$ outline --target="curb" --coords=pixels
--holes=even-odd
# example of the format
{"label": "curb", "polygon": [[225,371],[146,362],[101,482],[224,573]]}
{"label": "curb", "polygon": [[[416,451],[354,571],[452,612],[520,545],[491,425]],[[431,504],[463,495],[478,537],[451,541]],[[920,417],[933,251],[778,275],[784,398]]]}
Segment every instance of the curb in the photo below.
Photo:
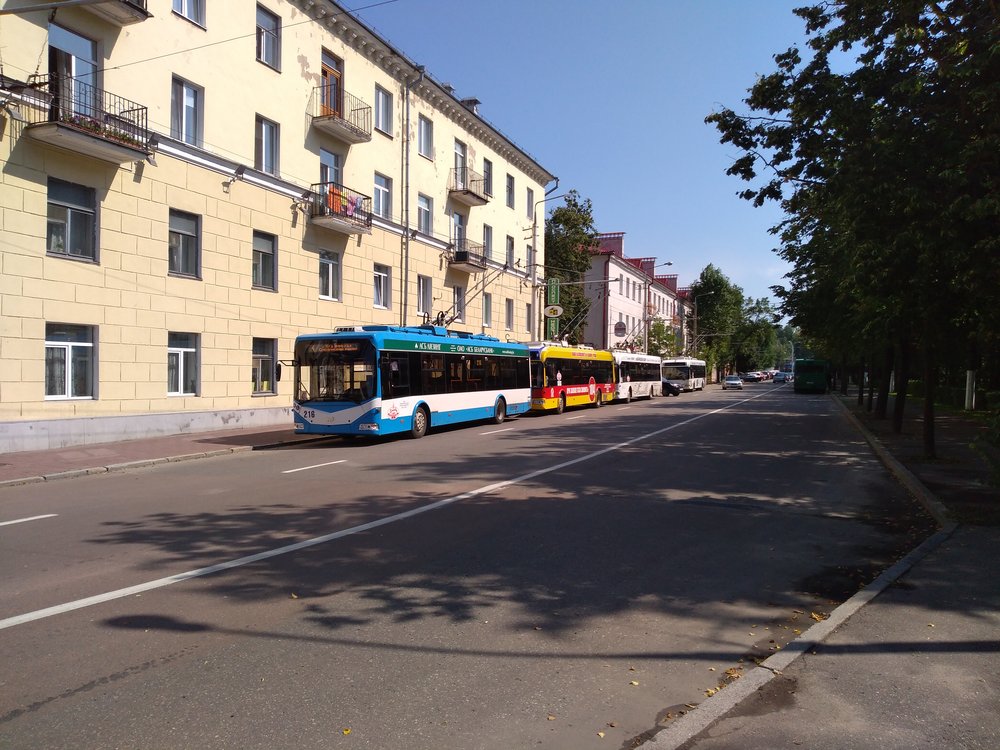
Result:
{"label": "curb", "polygon": [[830,396],[867,442],[881,462],[932,516],[941,528],[883,572],[870,583],[836,608],[827,619],[815,624],[736,682],[731,683],[659,732],[645,745],[656,750],[677,750],[722,718],[743,701],[762,688],[805,653],[820,644],[864,606],[873,600],[920,561],[952,536],[959,525],[949,518],[944,505],[870,433],[835,393]]}

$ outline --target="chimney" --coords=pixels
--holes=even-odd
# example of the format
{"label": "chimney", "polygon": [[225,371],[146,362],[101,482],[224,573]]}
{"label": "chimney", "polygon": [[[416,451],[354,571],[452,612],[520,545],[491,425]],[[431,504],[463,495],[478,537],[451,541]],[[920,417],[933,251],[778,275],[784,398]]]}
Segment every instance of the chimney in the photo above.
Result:
{"label": "chimney", "polygon": [[474,114],[478,116],[478,108],[481,103],[481,101],[473,97],[460,100],[460,103],[468,109]]}

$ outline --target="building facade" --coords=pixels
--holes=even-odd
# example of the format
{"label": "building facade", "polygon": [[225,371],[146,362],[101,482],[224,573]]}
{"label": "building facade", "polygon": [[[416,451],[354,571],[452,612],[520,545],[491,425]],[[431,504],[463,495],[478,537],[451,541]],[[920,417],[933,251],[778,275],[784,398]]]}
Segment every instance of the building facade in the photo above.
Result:
{"label": "building facade", "polygon": [[656,269],[671,263],[658,263],[656,258],[627,258],[624,252],[624,233],[603,233],[598,236],[598,245],[592,252],[591,266],[584,274],[584,288],[590,305],[584,328],[584,340],[598,348],[647,351],[650,326],[657,321],[663,322],[678,338],[678,349],[683,348],[685,307],[677,292],[677,276],[657,274]]}
{"label": "building facade", "polygon": [[535,269],[544,262],[544,227],[532,234],[538,200],[555,177],[478,113],[478,100],[460,98],[337,4],[323,0],[223,4],[192,0],[107,0],[52,10],[22,10],[2,17],[0,41],[5,56],[0,91],[0,182],[3,239],[0,260],[0,453],[226,426],[289,423],[293,385],[288,364],[296,335],[348,325],[445,323],[456,330],[492,333],[502,340],[528,340],[539,337]]}

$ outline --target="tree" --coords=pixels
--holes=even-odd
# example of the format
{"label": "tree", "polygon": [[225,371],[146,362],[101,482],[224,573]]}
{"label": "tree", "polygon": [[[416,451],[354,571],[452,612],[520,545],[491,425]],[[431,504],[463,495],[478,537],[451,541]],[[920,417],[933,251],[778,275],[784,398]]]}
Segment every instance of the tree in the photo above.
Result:
{"label": "tree", "polygon": [[648,353],[655,356],[666,357],[678,354],[678,345],[677,336],[672,328],[662,319],[656,319],[651,323],[649,331]]}
{"label": "tree", "polygon": [[[887,392],[888,366],[896,370],[897,391],[894,425],[900,428],[911,360],[922,364],[925,393],[924,450],[928,458],[935,454],[933,398],[942,351],[958,357],[996,341],[1000,312],[1000,266],[994,261],[1000,244],[1000,100],[1000,5],[979,0],[844,0],[796,10],[810,35],[808,60],[795,48],[776,56],[777,71],[758,79],[745,102],[754,114],[740,115],[727,108],[706,118],[721,132],[721,140],[744,151],[727,172],[755,184],[739,194],[757,205],[778,200],[786,217],[773,231],[781,239],[779,254],[792,264],[788,286],[775,289],[785,313],[832,357],[885,361],[881,387]],[[843,71],[845,54],[854,56],[854,64]]]}
{"label": "tree", "polygon": [[590,268],[592,261],[592,251],[597,245],[597,232],[594,226],[592,205],[590,199],[581,199],[577,191],[571,190],[565,197],[563,206],[558,206],[551,211],[546,223],[545,236],[545,275],[547,279],[556,279],[561,282],[559,303],[564,311],[560,319],[560,336],[568,339],[572,343],[580,343],[584,322],[589,305],[582,283],[584,273]]}
{"label": "tree", "polygon": [[688,349],[691,354],[705,359],[709,368],[722,370],[732,363],[731,340],[742,320],[743,290],[735,285],[712,263],[704,268],[696,281],[690,286],[690,314],[687,321],[691,343]]}

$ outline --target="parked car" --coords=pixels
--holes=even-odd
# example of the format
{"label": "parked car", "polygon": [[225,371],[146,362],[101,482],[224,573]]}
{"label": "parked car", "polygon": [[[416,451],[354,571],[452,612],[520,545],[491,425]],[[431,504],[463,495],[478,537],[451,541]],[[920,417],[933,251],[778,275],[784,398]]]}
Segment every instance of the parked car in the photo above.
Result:
{"label": "parked car", "polygon": [[722,385],[722,390],[735,389],[743,390],[743,381],[739,376],[733,375],[729,375],[724,378]]}
{"label": "parked car", "polygon": [[662,391],[664,396],[679,396],[681,391],[678,386],[671,383],[665,379],[662,379]]}
{"label": "parked car", "polygon": [[775,384],[784,383],[788,382],[788,374],[784,372],[780,372],[775,373],[773,377],[773,381]]}
{"label": "parked car", "polygon": [[742,374],[739,376],[743,382],[760,382],[762,378],[760,374],[756,372],[748,372]]}

